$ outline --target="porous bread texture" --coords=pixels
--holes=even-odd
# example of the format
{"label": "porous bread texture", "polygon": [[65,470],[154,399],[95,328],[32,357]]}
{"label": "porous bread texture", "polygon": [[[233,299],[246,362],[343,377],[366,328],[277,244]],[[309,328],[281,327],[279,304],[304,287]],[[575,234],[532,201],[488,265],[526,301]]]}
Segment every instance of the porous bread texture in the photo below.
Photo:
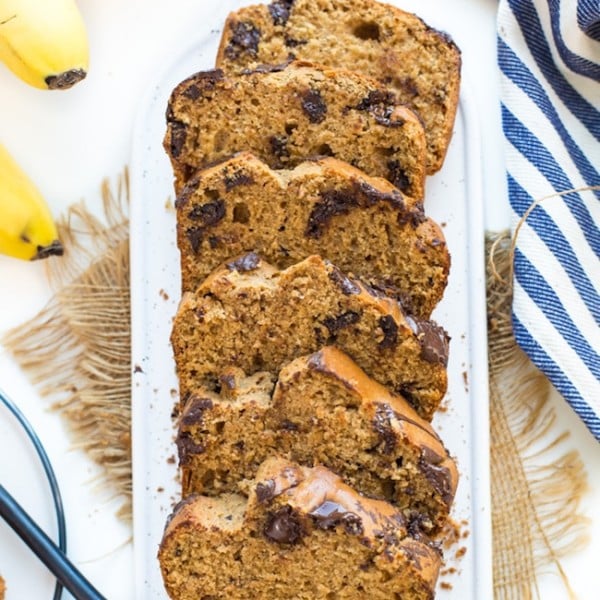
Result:
{"label": "porous bread texture", "polygon": [[426,142],[421,120],[379,83],[349,71],[334,70],[303,62],[295,62],[283,67],[263,68],[243,74],[224,76],[221,70],[197,73],[179,84],[172,93],[167,110],[167,129],[164,145],[174,167],[176,192],[180,191],[186,180],[199,168],[243,150],[251,151],[274,168],[294,165],[310,157],[322,155],[333,156],[350,163],[371,175],[385,177],[411,197],[422,199],[424,191]]}
{"label": "porous bread texture", "polygon": [[447,282],[450,260],[444,236],[439,226],[424,215],[421,204],[406,196],[384,179],[370,177],[348,164],[333,158],[325,158],[301,163],[292,170],[274,170],[249,152],[242,152],[228,160],[198,172],[188,182],[176,200],[178,245],[180,252],[183,291],[193,291],[214,268],[231,257],[254,250],[274,266],[284,268],[312,254],[321,254],[343,270],[352,273],[398,297],[406,311],[427,319],[442,297]]}
{"label": "porous bread texture", "polygon": [[199,387],[189,395],[181,417],[177,439],[184,497],[194,493],[209,495],[243,491],[246,480],[253,479],[260,464],[273,454],[281,454],[302,465],[312,466],[320,464],[332,470],[358,491],[370,497],[387,500],[399,508],[410,522],[428,532],[439,531],[447,519],[458,481],[457,467],[431,425],[419,417],[403,398],[392,394],[367,376],[349,357],[335,347],[328,346],[314,354],[296,359],[280,371],[274,390],[272,376],[264,372],[246,378],[241,370],[233,368],[222,374],[220,394]]}
{"label": "porous bread texture", "polygon": [[335,345],[345,352],[371,377],[407,398],[421,417],[430,421],[446,390],[448,338],[444,330],[433,322],[406,315],[397,301],[367,287],[357,279],[345,276],[339,269],[319,256],[313,256],[280,271],[251,253],[228,262],[214,271],[195,292],[184,294],[174,320],[171,338],[182,398],[199,385],[217,386],[219,374],[229,367],[237,366],[250,375],[262,370],[277,374],[286,363],[297,357],[316,351],[328,344]]}
{"label": "porous bread texture", "polygon": [[308,60],[338,68],[351,69],[375,78],[393,90],[403,103],[411,107],[424,122],[427,139],[427,172],[432,174],[441,168],[450,141],[458,103],[461,65],[460,51],[448,35],[430,27],[418,17],[388,4],[367,0],[278,0],[271,4],[245,7],[229,15],[224,27],[216,64],[229,72],[235,72],[259,63],[279,63],[291,57]]}
{"label": "porous bread texture", "polygon": [[293,598],[298,600],[355,599],[391,600],[431,600],[441,562],[439,553],[424,536],[412,537],[402,515],[386,502],[364,498],[324,467],[304,468],[283,459],[272,458],[260,468],[247,501],[243,496],[225,494],[217,498],[195,496],[179,505],[165,531],[158,555],[166,590],[171,598],[179,600],[217,599],[244,600],[251,598]]}

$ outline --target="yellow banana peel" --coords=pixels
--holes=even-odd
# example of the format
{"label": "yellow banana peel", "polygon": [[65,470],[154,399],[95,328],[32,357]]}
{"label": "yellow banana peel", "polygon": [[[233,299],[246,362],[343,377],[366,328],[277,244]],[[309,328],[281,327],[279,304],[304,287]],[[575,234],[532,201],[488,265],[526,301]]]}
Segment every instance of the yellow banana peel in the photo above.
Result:
{"label": "yellow banana peel", "polygon": [[4,147],[0,143],[0,254],[26,260],[34,260],[63,254],[63,248],[58,238],[57,229],[49,208],[41,194]]}
{"label": "yellow banana peel", "polygon": [[43,89],[67,89],[85,77],[88,69],[89,53],[87,34],[83,20],[74,0],[0,0],[0,60],[19,77],[30,85]]}

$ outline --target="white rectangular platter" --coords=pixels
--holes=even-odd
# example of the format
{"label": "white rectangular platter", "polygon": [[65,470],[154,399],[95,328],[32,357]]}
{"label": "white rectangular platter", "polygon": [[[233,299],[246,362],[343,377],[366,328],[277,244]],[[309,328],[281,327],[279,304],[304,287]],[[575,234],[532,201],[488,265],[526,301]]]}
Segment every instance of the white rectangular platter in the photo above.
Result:
{"label": "white rectangular platter", "polygon": [[[221,27],[226,11],[242,2],[230,2],[207,12],[207,20],[199,25],[196,39],[170,64],[140,108],[135,130],[131,171],[131,283],[133,387],[132,391],[135,582],[137,600],[166,599],[156,556],[165,523],[179,496],[172,410],[177,388],[169,337],[180,294],[179,258],[175,240],[175,218],[170,164],[162,148],[167,100],[173,86],[192,73],[213,67]],[[489,445],[487,359],[483,222],[479,134],[469,89],[464,82],[452,143],[443,170],[427,180],[426,212],[442,225],[452,257],[450,280],[443,300],[433,316],[451,335],[448,394],[443,404],[447,410],[437,415],[434,423],[450,452],[457,460],[461,476],[453,516],[462,534],[458,542],[446,550],[446,565],[442,572],[437,598],[452,600],[472,600],[493,597],[489,484]]]}

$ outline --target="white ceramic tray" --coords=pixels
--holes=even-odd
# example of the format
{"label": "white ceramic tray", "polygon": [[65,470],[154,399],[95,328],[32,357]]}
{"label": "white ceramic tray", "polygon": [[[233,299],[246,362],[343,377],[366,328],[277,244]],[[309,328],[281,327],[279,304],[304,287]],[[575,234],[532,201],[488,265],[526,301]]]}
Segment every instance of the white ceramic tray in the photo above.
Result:
{"label": "white ceramic tray", "polygon": [[[184,51],[160,79],[141,108],[135,130],[131,175],[131,279],[133,387],[132,394],[134,493],[134,546],[136,598],[140,600],[166,599],[156,557],[166,519],[179,497],[173,423],[171,414],[177,386],[169,340],[171,324],[179,299],[179,259],[176,247],[171,168],[161,145],[165,129],[165,109],[170,91],[181,80],[195,71],[211,68],[218,43],[220,20],[201,25],[196,44]],[[450,332],[449,389],[444,405],[448,410],[438,415],[434,422],[451,453],[457,458],[461,476],[453,514],[464,537],[446,552],[449,573],[441,575],[438,598],[452,600],[472,600],[493,597],[491,583],[492,570],[489,479],[488,397],[483,224],[479,134],[468,86],[463,84],[453,139],[443,170],[427,181],[426,212],[442,224],[453,259],[448,289],[433,317]]]}

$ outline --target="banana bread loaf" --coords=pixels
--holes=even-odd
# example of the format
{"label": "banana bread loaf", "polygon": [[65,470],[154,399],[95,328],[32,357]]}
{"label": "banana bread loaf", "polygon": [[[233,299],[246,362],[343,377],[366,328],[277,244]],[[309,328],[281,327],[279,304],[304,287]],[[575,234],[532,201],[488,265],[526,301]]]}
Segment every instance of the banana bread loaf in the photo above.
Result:
{"label": "banana bread loaf", "polygon": [[304,162],[292,170],[274,170],[250,153],[242,152],[228,160],[198,172],[186,185],[176,202],[178,241],[181,257],[183,291],[193,291],[212,270],[232,256],[254,250],[274,266],[284,268],[312,254],[321,254],[343,270],[360,276],[371,284],[386,289],[400,299],[406,311],[427,319],[441,298],[447,282],[450,259],[441,228],[423,213],[422,206],[400,192],[384,179],[370,177],[346,163],[330,158]]}
{"label": "banana bread loaf", "polygon": [[458,481],[456,465],[429,423],[420,418],[402,397],[390,394],[387,389],[371,379],[346,355],[335,347],[329,346],[314,354],[296,359],[281,370],[274,391],[272,375],[262,372],[246,378],[240,369],[232,368],[222,374],[220,395],[200,387],[189,395],[181,417],[177,439],[184,497],[194,493],[213,495],[225,492],[240,492],[246,480],[254,479],[259,464],[274,454],[281,454],[303,465],[311,466],[320,464],[331,469],[358,491],[370,497],[387,500],[400,509],[407,518],[429,532],[440,529],[447,519]]}
{"label": "banana bread loaf", "polygon": [[254,252],[232,260],[213,272],[194,293],[184,294],[174,321],[171,337],[182,397],[199,385],[217,386],[219,375],[228,367],[237,366],[249,375],[261,370],[277,374],[288,361],[315,351],[327,344],[335,345],[350,355],[369,376],[407,398],[422,418],[430,420],[446,390],[448,341],[446,332],[434,323],[404,314],[398,302],[343,274],[337,267],[317,256],[312,256],[281,271],[264,262]]}
{"label": "banana bread loaf", "polygon": [[173,600],[241,600],[266,598],[308,600],[344,599],[351,600],[432,600],[440,564],[439,552],[424,535],[411,533],[404,516],[388,503],[363,497],[324,467],[304,468],[285,460],[275,458],[268,461],[260,468],[248,499],[241,495],[225,494],[219,497],[192,496],[178,505],[165,531],[158,555],[166,590]]}
{"label": "banana bread loaf", "polygon": [[441,168],[450,140],[458,102],[461,62],[460,51],[447,34],[434,30],[416,16],[390,5],[370,0],[276,0],[270,4],[245,7],[230,15],[224,28],[216,65],[230,73],[261,63],[277,64],[294,57],[339,68],[351,69],[375,78],[394,90],[402,102],[417,112],[425,125],[427,140],[427,172],[432,173]]}
{"label": "banana bread loaf", "polygon": [[171,159],[176,177],[176,192],[180,191],[185,181],[199,168],[243,150],[251,151],[275,168],[294,165],[309,157],[328,154],[350,163],[371,175],[385,177],[409,196],[422,200],[424,189],[426,144],[424,130],[418,117],[379,83],[349,71],[333,70],[302,62],[295,62],[286,66],[266,67],[227,77],[219,70],[195,74],[178,85],[173,92],[168,105],[165,147]]}

